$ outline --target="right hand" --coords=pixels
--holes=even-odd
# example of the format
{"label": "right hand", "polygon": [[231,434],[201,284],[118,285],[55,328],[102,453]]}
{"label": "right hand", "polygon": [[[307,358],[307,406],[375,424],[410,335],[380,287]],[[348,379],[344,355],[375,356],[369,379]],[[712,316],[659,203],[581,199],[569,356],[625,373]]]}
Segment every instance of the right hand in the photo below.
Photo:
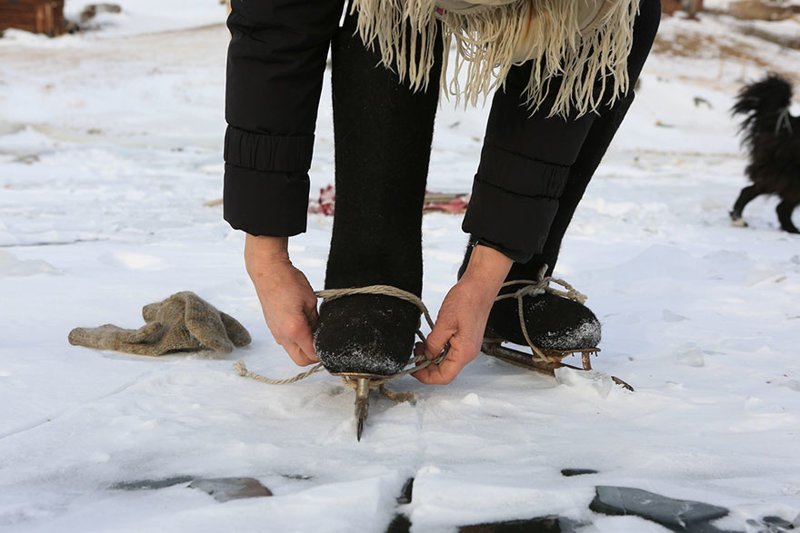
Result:
{"label": "right hand", "polygon": [[295,363],[301,366],[306,366],[319,361],[314,349],[312,331],[318,320],[317,299],[305,275],[291,263],[288,254],[288,238],[283,237],[254,236],[247,234],[245,244],[245,264],[258,296],[266,323],[277,343],[281,345]]}

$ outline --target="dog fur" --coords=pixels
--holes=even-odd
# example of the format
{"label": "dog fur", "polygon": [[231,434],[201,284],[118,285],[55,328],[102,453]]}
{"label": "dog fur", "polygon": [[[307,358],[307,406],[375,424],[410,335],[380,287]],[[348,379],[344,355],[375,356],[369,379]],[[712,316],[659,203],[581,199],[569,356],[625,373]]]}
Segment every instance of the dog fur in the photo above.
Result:
{"label": "dog fur", "polygon": [[792,86],[787,80],[776,74],[769,74],[763,80],[746,85],[738,94],[732,113],[743,117],[740,129],[743,145],[748,151],[750,160],[745,172],[752,184],[742,190],[730,213],[731,219],[735,225],[746,226],[742,214],[746,205],[761,194],[776,195],[781,199],[776,209],[781,229],[790,233],[800,233],[792,221],[792,213],[800,203],[800,118],[789,115],[792,96]]}

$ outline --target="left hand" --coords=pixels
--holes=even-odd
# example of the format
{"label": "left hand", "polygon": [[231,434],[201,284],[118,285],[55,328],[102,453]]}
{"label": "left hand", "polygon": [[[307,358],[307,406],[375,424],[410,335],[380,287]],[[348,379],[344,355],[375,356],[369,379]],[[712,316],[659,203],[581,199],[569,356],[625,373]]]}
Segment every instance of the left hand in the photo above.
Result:
{"label": "left hand", "polygon": [[447,356],[439,365],[432,365],[413,374],[420,381],[427,384],[447,384],[453,381],[460,371],[479,354],[488,317],[497,294],[513,262],[503,254],[491,248],[479,245],[474,249],[468,266],[463,276],[447,294],[440,310],[435,324],[424,345],[420,344],[415,351],[419,353],[424,353],[428,359],[433,359],[441,353],[447,343],[451,346]]}

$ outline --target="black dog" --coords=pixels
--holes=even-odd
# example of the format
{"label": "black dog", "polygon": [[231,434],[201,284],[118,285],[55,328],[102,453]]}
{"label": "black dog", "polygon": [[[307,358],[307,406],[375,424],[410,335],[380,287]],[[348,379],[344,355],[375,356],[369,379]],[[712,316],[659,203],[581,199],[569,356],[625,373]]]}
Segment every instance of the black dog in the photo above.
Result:
{"label": "black dog", "polygon": [[743,135],[743,145],[749,150],[750,162],[745,172],[753,184],[743,189],[730,214],[733,222],[746,227],[741,215],[745,206],[756,197],[763,194],[776,194],[782,200],[776,209],[781,228],[790,233],[800,233],[792,221],[793,210],[800,204],[800,117],[794,117],[789,114],[792,96],[792,86],[787,80],[775,74],[770,74],[765,79],[748,85],[742,88],[732,109],[732,114],[744,116],[740,130]]}

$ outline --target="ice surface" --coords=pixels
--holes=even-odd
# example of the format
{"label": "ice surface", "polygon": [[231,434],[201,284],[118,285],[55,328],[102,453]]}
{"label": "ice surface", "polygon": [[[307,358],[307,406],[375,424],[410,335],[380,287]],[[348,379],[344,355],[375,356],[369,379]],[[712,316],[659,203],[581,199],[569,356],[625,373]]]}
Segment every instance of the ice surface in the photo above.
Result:
{"label": "ice surface", "polygon": [[[637,390],[630,394],[587,375],[560,374],[563,383],[482,357],[471,363],[451,386],[426,387],[407,377],[391,387],[416,393],[416,405],[375,400],[363,441],[354,441],[352,393],[326,374],[295,385],[270,387],[235,375],[231,364],[241,357],[253,371],[280,378],[298,371],[271,338],[241,262],[242,236],[221,221],[221,208],[203,204],[221,196],[225,55],[224,7],[213,0],[125,0],[120,18],[106,17],[103,31],[51,40],[10,31],[0,42],[0,499],[0,530],[18,532],[383,531],[401,507],[416,531],[455,531],[457,527],[556,515],[604,533],[664,532],[664,527],[634,516],[606,517],[588,510],[598,485],[631,487],[731,509],[717,527],[740,531],[770,515],[792,522],[800,512],[800,356],[800,239],[778,231],[773,199],[758,199],[744,212],[749,228],[730,227],[727,212],[743,185],[745,164],[728,110],[739,84],[770,69],[800,72],[800,53],[736,34],[727,18],[705,17],[701,23],[671,19],[662,24],[662,40],[695,35],[723,42],[748,54],[720,57],[711,46],[694,58],[658,53],[648,62],[630,115],[581,204],[566,239],[556,273],[580,289],[603,324],[602,353],[591,361],[598,371],[628,380]],[[224,358],[200,354],[147,359],[68,346],[67,331],[80,324],[127,323],[131,310],[180,290],[193,290],[241,320],[253,334],[253,345]],[[463,110],[444,103],[438,113],[429,189],[457,192],[470,191],[488,110]],[[424,218],[425,302],[435,312],[455,279],[465,244],[458,217],[438,213]],[[118,483],[175,478],[252,477],[269,487],[274,496],[221,503],[179,484],[155,490],[113,490]],[[322,287],[332,220],[312,215],[308,233],[291,241],[292,258],[317,288]],[[333,181],[330,89],[325,82],[312,171],[312,191]],[[415,477],[413,501],[398,507],[396,499],[408,477]],[[565,478],[562,469],[593,469],[597,474]],[[67,11],[78,12],[83,4],[70,0]]]}
{"label": "ice surface", "polygon": [[41,273],[53,273],[58,272],[56,268],[44,261],[32,259],[24,260],[19,259],[9,252],[0,250],[0,277],[7,276],[29,276]]}

